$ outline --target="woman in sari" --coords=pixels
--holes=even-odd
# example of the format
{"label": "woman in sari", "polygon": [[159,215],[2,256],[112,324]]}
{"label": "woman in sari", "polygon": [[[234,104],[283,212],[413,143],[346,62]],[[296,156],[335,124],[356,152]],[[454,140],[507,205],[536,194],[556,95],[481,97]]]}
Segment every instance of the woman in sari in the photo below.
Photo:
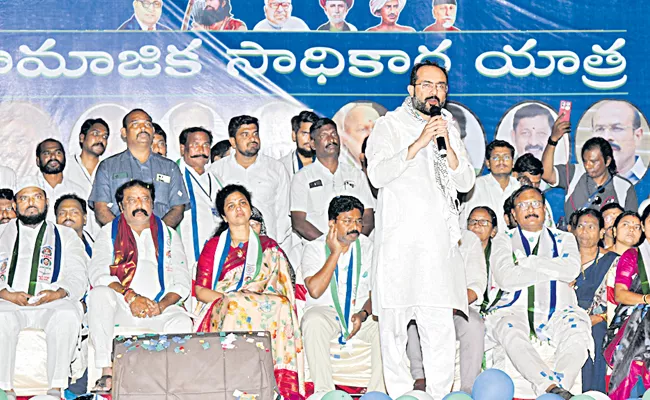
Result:
{"label": "woman in sari", "polygon": [[592,331],[596,352],[586,362],[582,370],[582,391],[594,390],[602,392],[606,392],[606,384],[605,379],[607,368],[602,352],[602,347],[607,327],[605,311],[597,308],[592,308],[597,289],[604,279],[613,261],[619,256],[615,253],[607,251],[600,246],[600,241],[604,234],[604,221],[600,212],[592,209],[576,211],[572,217],[572,231],[578,244],[582,262],[582,271],[574,283],[579,306],[587,311],[591,319]]}
{"label": "woman in sari", "polygon": [[304,398],[303,358],[301,337],[298,319],[294,309],[294,294],[289,275],[287,258],[276,242],[265,236],[258,236],[250,225],[251,211],[251,195],[242,185],[227,185],[217,194],[216,207],[223,220],[214,237],[206,243],[198,261],[196,284],[196,298],[205,305],[198,332],[247,331],[267,331],[271,334],[275,376],[279,391],[283,398],[297,400]]}
{"label": "woman in sari", "polygon": [[[650,373],[648,366],[650,355],[647,350],[646,341],[650,340],[650,317],[647,313],[650,301],[650,290],[648,286],[648,272],[647,267],[650,263],[650,208],[646,208],[641,219],[644,232],[643,242],[636,248],[631,248],[624,252],[618,261],[615,280],[615,300],[618,304],[607,332],[606,345],[604,356],[609,366],[613,369],[610,381],[609,392],[610,398],[616,400],[628,399],[633,395],[637,397],[650,387]],[[619,226],[617,230],[617,243],[620,238],[621,231]],[[635,230],[642,230],[640,225]]]}

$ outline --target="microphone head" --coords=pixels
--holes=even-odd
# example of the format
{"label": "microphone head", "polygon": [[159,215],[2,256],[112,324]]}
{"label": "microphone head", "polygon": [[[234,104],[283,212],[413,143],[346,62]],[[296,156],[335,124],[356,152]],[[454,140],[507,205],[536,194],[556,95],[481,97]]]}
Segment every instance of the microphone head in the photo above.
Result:
{"label": "microphone head", "polygon": [[432,105],[429,110],[429,115],[432,116],[432,117],[441,115],[441,107],[433,105]]}

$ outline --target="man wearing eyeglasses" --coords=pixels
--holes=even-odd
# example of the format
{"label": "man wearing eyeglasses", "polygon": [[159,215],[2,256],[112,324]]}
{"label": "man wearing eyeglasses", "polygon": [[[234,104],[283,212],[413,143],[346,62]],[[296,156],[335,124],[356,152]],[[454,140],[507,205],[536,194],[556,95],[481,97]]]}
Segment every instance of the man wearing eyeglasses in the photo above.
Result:
{"label": "man wearing eyeglasses", "polygon": [[172,161],[152,152],[151,146],[153,141],[154,129],[151,117],[147,112],[141,109],[133,109],[123,117],[121,135],[127,145],[127,150],[101,161],[97,169],[96,176],[91,193],[88,200],[88,205],[94,210],[97,221],[103,226],[112,221],[120,214],[120,209],[115,199],[115,192],[121,185],[131,180],[137,179],[154,185],[156,193],[154,205],[155,215],[161,215],[167,225],[176,228],[183,218],[184,211],[189,205],[189,198],[178,165]]}
{"label": "man wearing eyeglasses", "polygon": [[[526,153],[519,156],[516,161],[513,168],[513,176],[518,180],[520,185],[523,186],[527,185],[542,189],[541,186],[544,169],[542,162],[530,153]],[[545,202],[546,220],[545,225],[549,227],[556,227],[551,206],[548,202]]]}
{"label": "man wearing eyeglasses", "polygon": [[556,146],[563,136],[570,132],[570,122],[561,122],[559,117],[555,124],[542,158],[544,169],[542,177],[551,187],[559,187],[566,190],[564,208],[565,218],[569,216],[575,211],[585,208],[593,208],[599,210],[605,205],[612,202],[620,204],[627,210],[636,211],[638,207],[637,196],[632,183],[618,174],[617,165],[610,142],[600,137],[594,137],[586,141],[581,150],[582,164],[552,165]]}
{"label": "man wearing eyeglasses", "polygon": [[171,29],[162,24],[158,23],[162,14],[163,0],[133,0],[133,6],[134,14],[120,26],[117,30],[144,31],[155,31],[159,30],[166,31],[170,31]]}
{"label": "man wearing eyeglasses", "polygon": [[[514,214],[518,227],[503,234],[498,234],[492,239],[493,247],[490,265],[494,280],[500,291],[496,296],[498,300],[490,309],[485,321],[488,339],[501,346],[517,371],[531,384],[537,397],[550,392],[566,400],[573,396],[570,392],[589,354],[594,354],[594,344],[591,334],[591,320],[585,311],[578,306],[574,289],[570,285],[580,273],[581,257],[576,240],[572,234],[544,226],[545,212],[544,207],[545,197],[539,189],[524,185],[513,194]],[[547,342],[555,348],[554,365],[547,365],[537,352],[531,339]]]}
{"label": "man wearing eyeglasses", "polygon": [[[379,318],[385,382],[390,396],[396,398],[411,390],[413,381],[406,361],[407,323],[416,319],[421,339],[427,391],[435,400],[443,399],[453,384],[456,340],[453,318],[454,309],[468,313],[468,303],[464,264],[458,246],[461,235],[457,197],[459,192],[470,192],[477,178],[450,111],[441,108],[447,100],[448,86],[447,70],[428,60],[414,66],[411,71],[408,95],[400,107],[378,119],[369,137],[365,155],[368,160],[368,175],[372,184],[379,189],[376,221],[373,290],[373,311]],[[445,143],[446,157],[442,154],[437,144],[439,138]]]}
{"label": "man wearing eyeglasses", "polygon": [[629,102],[617,100],[608,100],[600,103],[594,112],[592,120],[592,128],[593,136],[601,137],[608,141],[612,147],[620,175],[635,184],[642,178],[647,169],[640,157],[636,155],[637,149],[642,146],[643,131],[640,114]]}
{"label": "man wearing eyeglasses", "polygon": [[310,30],[307,24],[301,19],[291,15],[293,9],[292,0],[264,0],[264,7],[265,19],[256,24],[253,30],[256,31],[308,31]]}
{"label": "man wearing eyeglasses", "polygon": [[[467,221],[470,211],[478,206],[487,206],[494,210],[502,210],[502,205],[506,198],[512,194],[519,186],[518,181],[512,176],[515,148],[509,143],[502,140],[495,140],[486,146],[485,155],[486,159],[484,164],[490,173],[477,178],[474,188],[467,194],[463,212],[460,217],[461,223]],[[501,213],[499,213],[498,224],[499,231],[504,231],[508,228],[506,222]]]}

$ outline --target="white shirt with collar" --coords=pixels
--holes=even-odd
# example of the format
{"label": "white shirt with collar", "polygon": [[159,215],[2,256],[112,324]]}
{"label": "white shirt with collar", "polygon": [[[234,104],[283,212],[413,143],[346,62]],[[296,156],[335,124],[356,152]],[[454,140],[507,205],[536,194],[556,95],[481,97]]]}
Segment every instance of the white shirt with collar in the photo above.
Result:
{"label": "white shirt with collar", "polygon": [[310,29],[306,23],[302,19],[292,16],[290,16],[288,20],[281,26],[276,26],[270,23],[268,19],[265,19],[259,22],[254,26],[253,31],[310,31]]}
{"label": "white shirt with collar", "polygon": [[[352,297],[351,315],[359,311],[367,300],[371,289],[371,280],[372,258],[373,246],[372,241],[363,235],[359,235],[361,251],[361,266],[357,291],[356,298]],[[327,259],[326,254],[326,243],[323,237],[310,242],[304,248],[303,258],[301,267],[303,276],[307,278],[314,276],[324,266]],[[341,302],[341,307],[344,307],[346,292],[348,284],[347,279],[348,268],[350,264],[350,257],[353,256],[353,266],[356,266],[356,254],[353,254],[356,248],[354,243],[348,248],[348,251],[340,255],[337,265],[339,275],[338,282],[338,295]],[[307,293],[306,307],[321,306],[334,306],[333,300],[329,286],[318,299],[314,299]],[[356,271],[353,269],[352,280],[353,290],[357,283],[356,278]]]}
{"label": "white shirt with collar", "polygon": [[[198,261],[198,256],[195,252],[195,240],[198,247],[199,255],[207,240],[209,240],[221,221],[220,217],[215,206],[216,195],[221,188],[220,180],[207,170],[201,175],[188,165],[181,158],[179,165],[190,199],[194,199],[196,206],[195,210],[189,208],[185,210],[184,217],[180,225],[180,232],[187,259],[190,265]],[[193,230],[194,224],[192,216],[196,211],[196,229],[198,234],[195,239]],[[185,171],[189,171],[192,188],[192,192]]]}
{"label": "white shirt with collar", "polygon": [[[183,299],[190,295],[191,287],[190,269],[187,264],[182,242],[176,231],[170,229],[162,222],[165,246],[165,270],[164,274],[165,286],[165,292],[161,298],[168,293],[176,293]],[[130,286],[135,292],[150,299],[154,299],[161,289],[158,276],[158,261],[150,228],[146,228],[139,236],[134,230],[133,233],[137,245],[138,257],[137,268]],[[110,266],[114,261],[112,237],[112,224],[109,223],[102,228],[96,238],[93,248],[93,256],[90,262],[88,270],[89,279],[92,286],[107,286],[114,282],[119,283],[119,278],[110,275]],[[171,245],[168,247],[168,238],[171,234]]]}
{"label": "white shirt with collar", "polygon": [[644,175],[648,169],[641,158],[642,157],[636,156],[636,160],[633,166],[623,177],[629,180],[632,184],[636,184]]}
{"label": "white shirt with collar", "polygon": [[460,215],[460,226],[466,226],[468,217],[473,209],[478,206],[488,206],[497,214],[498,227],[499,232],[504,232],[508,229],[504,218],[503,205],[507,198],[520,187],[519,181],[510,175],[508,184],[506,188],[502,189],[499,183],[491,173],[477,178],[473,190],[469,192],[467,201],[464,205],[463,211]]}
{"label": "white shirt with collar", "polygon": [[[71,182],[80,188],[83,188],[83,193],[76,193],[81,198],[87,201],[91,193],[97,167],[90,174],[81,161],[80,155],[73,155],[72,160],[66,166],[64,173],[64,180]],[[94,212],[90,207],[87,207],[87,223],[86,227],[94,236],[98,233],[101,227],[96,220]],[[53,207],[55,199],[50,200],[50,207]]]}
{"label": "white shirt with collar", "polygon": [[290,178],[284,166],[279,161],[259,153],[255,162],[247,168],[242,167],[235,158],[236,152],[232,154],[212,164],[209,171],[219,178],[224,186],[230,184],[239,184],[245,186],[252,194],[252,205],[256,207],[262,212],[268,236],[276,241],[287,254],[291,251],[291,222],[289,213],[290,191]]}
{"label": "white shirt with collar", "polygon": [[464,262],[467,285],[467,289],[471,289],[478,297],[470,306],[478,311],[483,300],[483,295],[488,284],[488,276],[484,252],[480,239],[472,232],[468,230],[462,230],[462,235],[459,249]]}
{"label": "white shirt with collar", "polygon": [[[66,194],[75,194],[83,199],[87,200],[88,196],[88,193],[85,188],[67,177],[67,174],[64,173],[62,182],[53,187],[46,181],[42,174],[38,175],[40,182],[46,193],[47,199],[49,200],[47,220],[56,223],[56,217],[54,208],[56,200],[60,197]],[[95,220],[94,214],[88,214],[88,223],[86,227],[93,235],[99,230],[99,226]]]}
{"label": "white shirt with collar", "polygon": [[328,210],[331,200],[335,197],[341,195],[354,196],[362,202],[365,209],[375,209],[375,201],[366,178],[362,171],[346,164],[339,162],[337,169],[333,174],[317,159],[314,163],[304,168],[294,176],[291,187],[291,211],[301,211],[307,214],[306,219],[324,234],[328,233]]}

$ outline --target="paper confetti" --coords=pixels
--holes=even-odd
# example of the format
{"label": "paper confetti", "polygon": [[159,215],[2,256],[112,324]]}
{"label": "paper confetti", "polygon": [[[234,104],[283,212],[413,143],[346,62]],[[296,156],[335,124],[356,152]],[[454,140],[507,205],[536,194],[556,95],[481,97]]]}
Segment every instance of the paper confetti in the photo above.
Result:
{"label": "paper confetti", "polygon": [[208,342],[206,342],[202,344],[202,346],[204,350],[208,350],[210,347],[210,343]]}

